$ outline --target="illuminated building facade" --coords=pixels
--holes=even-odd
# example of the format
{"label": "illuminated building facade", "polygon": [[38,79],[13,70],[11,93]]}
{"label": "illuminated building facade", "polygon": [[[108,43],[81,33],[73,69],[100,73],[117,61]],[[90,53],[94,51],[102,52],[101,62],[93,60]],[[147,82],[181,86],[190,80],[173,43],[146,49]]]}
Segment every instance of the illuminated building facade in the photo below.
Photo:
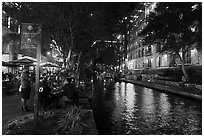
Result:
{"label": "illuminated building facade", "polygon": [[[157,4],[156,2],[145,2],[138,5],[133,12],[131,16],[132,18],[133,19],[129,22],[133,24],[129,32],[129,36],[130,36],[127,48],[127,66],[129,70],[135,70],[147,68],[153,68],[170,67],[174,64],[180,64],[180,62],[178,58],[173,54],[169,54],[168,52],[160,54],[159,51],[161,50],[161,46],[159,45],[144,45],[142,41],[142,38],[138,36],[138,33],[142,31],[146,26],[147,24],[145,21],[146,17],[151,13],[149,12],[153,12]],[[202,65],[202,51],[198,51],[196,48],[189,50],[189,51],[186,56],[185,63],[186,64],[195,64]]]}
{"label": "illuminated building facade", "polygon": [[2,13],[2,38],[3,36],[2,41],[3,39],[2,44],[2,60],[5,61],[9,61],[14,60],[18,58],[19,47],[20,45],[19,41],[10,41],[8,40],[8,36],[6,36],[10,33],[20,33],[20,26],[17,21],[17,20],[14,19],[10,16],[4,11]]}

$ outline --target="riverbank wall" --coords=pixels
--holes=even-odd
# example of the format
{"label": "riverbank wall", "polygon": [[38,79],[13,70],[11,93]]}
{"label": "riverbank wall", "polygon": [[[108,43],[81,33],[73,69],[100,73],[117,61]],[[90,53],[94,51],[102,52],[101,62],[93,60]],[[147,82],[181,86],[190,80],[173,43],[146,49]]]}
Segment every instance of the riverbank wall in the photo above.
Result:
{"label": "riverbank wall", "polygon": [[125,78],[121,78],[118,80],[122,81],[138,85],[153,89],[159,90],[159,91],[172,94],[188,98],[193,99],[198,101],[202,101],[202,94],[197,94],[197,92],[191,91],[189,91],[185,89],[171,86],[172,85],[167,85],[154,83],[150,81],[142,81],[132,80]]}

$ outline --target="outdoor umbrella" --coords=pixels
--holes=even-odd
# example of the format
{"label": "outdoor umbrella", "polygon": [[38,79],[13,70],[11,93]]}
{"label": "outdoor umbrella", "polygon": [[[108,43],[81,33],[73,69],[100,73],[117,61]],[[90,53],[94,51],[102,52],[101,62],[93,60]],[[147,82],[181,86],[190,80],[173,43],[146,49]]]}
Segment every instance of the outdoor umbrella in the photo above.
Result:
{"label": "outdoor umbrella", "polygon": [[56,64],[51,64],[47,63],[47,64],[42,65],[42,67],[60,67]]}
{"label": "outdoor umbrella", "polygon": [[19,59],[11,61],[8,63],[19,64],[24,64],[22,65],[28,64],[26,65],[31,64],[36,61],[34,61],[34,60],[26,58],[21,58],[23,59]]}
{"label": "outdoor umbrella", "polygon": [[2,61],[2,66],[11,67],[20,67],[20,65],[18,64],[16,64],[8,62]]}

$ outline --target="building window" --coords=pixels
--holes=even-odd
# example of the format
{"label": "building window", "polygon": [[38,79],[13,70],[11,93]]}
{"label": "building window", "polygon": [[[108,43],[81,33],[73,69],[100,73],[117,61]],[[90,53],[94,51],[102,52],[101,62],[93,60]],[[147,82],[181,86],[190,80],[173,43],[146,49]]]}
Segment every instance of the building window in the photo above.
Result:
{"label": "building window", "polygon": [[137,50],[135,56],[136,54],[136,59],[138,57],[137,52]]}
{"label": "building window", "polygon": [[142,50],[142,58],[144,55],[144,47]]}
{"label": "building window", "polygon": [[145,45],[145,42],[143,38],[142,41],[142,45]]}
{"label": "building window", "polygon": [[191,62],[194,64],[198,64],[199,62],[199,57],[198,52],[196,48],[192,49],[194,50],[191,50]]}
{"label": "building window", "polygon": [[151,59],[147,59],[147,67],[151,67],[152,65]]}
{"label": "building window", "polygon": [[140,52],[140,57],[142,57],[142,49],[140,50],[141,54]]}
{"label": "building window", "polygon": [[167,66],[167,54],[164,54],[162,57],[162,66]]}
{"label": "building window", "polygon": [[20,34],[21,28],[20,24],[19,26],[18,24],[18,34]]}
{"label": "building window", "polygon": [[8,28],[11,28],[11,17],[9,15],[8,20]]}
{"label": "building window", "polygon": [[145,55],[147,56],[152,54],[152,50],[151,45],[147,47],[146,46]]}
{"label": "building window", "polygon": [[161,50],[161,45],[157,45],[157,52],[160,52]]}
{"label": "building window", "polygon": [[148,47],[147,51],[150,52],[152,51],[151,48],[152,50],[151,46],[148,46]]}
{"label": "building window", "polygon": [[135,69],[137,69],[137,61],[135,61]]}
{"label": "building window", "polygon": [[189,50],[186,54],[184,63],[190,64],[191,62],[191,51]]}
{"label": "building window", "polygon": [[140,58],[140,49],[138,52],[138,58]]}
{"label": "building window", "polygon": [[157,57],[157,66],[160,67],[161,67],[161,57]]}

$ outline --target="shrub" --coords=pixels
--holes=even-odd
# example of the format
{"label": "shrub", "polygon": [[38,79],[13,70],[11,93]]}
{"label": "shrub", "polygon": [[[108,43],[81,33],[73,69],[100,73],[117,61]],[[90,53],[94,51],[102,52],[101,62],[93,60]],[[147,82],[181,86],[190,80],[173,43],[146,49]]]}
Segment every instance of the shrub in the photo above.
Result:
{"label": "shrub", "polygon": [[82,107],[72,106],[70,107],[69,107],[66,111],[62,113],[60,117],[58,122],[58,126],[59,134],[65,134],[80,135],[82,132],[84,126],[86,126],[82,121],[83,114]]}
{"label": "shrub", "polygon": [[190,83],[192,83],[202,85],[202,66],[190,66],[192,67],[187,67],[186,70],[188,74],[190,79]]}

